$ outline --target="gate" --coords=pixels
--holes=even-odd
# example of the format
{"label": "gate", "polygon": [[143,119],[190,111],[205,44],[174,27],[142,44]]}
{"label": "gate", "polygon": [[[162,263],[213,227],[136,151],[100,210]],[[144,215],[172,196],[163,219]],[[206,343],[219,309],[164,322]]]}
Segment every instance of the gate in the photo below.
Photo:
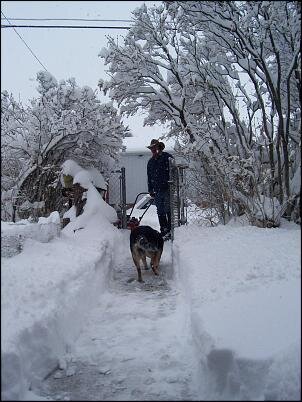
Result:
{"label": "gate", "polygon": [[174,239],[174,228],[178,227],[187,223],[187,214],[186,191],[186,179],[185,170],[188,166],[181,164],[176,164],[175,160],[171,159],[169,161],[170,178],[169,182],[170,188],[170,199],[171,221],[171,236],[172,242]]}
{"label": "gate", "polygon": [[112,206],[116,211],[118,217],[120,221],[121,228],[127,228],[127,215],[126,192],[126,187],[125,168],[121,166],[121,170],[111,171],[108,182],[108,187],[106,200],[108,204]]}

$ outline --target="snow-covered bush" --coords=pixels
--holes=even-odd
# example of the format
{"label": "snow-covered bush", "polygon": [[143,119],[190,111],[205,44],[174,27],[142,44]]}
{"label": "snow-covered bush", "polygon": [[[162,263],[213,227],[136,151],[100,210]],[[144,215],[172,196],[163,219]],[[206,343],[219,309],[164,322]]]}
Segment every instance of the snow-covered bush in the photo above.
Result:
{"label": "snow-covered bush", "polygon": [[[62,184],[66,187],[73,200],[73,204],[63,215],[63,226],[74,220],[77,217],[82,214],[84,206],[86,205],[88,194],[88,190],[93,187],[100,195],[103,202],[105,193],[107,189],[107,184],[102,174],[95,169],[84,169],[73,160],[69,159],[62,164],[61,177]],[[107,212],[106,206],[103,206],[103,211]],[[68,177],[68,186],[64,182]]]}

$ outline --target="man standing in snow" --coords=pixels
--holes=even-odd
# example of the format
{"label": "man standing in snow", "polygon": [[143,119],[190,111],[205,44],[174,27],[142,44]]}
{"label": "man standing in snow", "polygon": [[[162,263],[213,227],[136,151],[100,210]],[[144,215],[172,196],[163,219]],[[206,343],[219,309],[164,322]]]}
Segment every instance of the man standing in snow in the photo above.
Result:
{"label": "man standing in snow", "polygon": [[173,156],[167,152],[162,152],[165,147],[164,143],[159,141],[156,139],[152,139],[150,145],[146,147],[151,150],[152,156],[149,160],[147,166],[148,187],[148,191],[151,197],[154,197],[154,201],[157,208],[157,213],[160,226],[160,231],[164,239],[167,240],[171,238],[171,215],[170,206],[169,177],[169,158],[173,158]]}

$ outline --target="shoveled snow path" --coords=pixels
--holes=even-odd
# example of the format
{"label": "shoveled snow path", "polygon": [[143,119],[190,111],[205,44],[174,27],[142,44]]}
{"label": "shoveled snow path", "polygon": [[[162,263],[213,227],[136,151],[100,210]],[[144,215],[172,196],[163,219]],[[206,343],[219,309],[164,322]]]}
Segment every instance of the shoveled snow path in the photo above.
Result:
{"label": "shoveled snow path", "polygon": [[62,363],[62,369],[55,372],[45,381],[43,395],[60,400],[200,400],[198,388],[199,378],[198,362],[194,351],[189,318],[188,307],[179,288],[175,288],[177,283],[174,279],[171,254],[171,242],[166,243],[161,262],[161,273],[159,277],[155,277],[151,269],[142,272],[145,283],[141,284],[136,280],[137,274],[128,247],[128,240],[119,246],[119,254],[114,257],[107,291],[99,297],[94,308],[88,315],[81,333],[74,347]]}

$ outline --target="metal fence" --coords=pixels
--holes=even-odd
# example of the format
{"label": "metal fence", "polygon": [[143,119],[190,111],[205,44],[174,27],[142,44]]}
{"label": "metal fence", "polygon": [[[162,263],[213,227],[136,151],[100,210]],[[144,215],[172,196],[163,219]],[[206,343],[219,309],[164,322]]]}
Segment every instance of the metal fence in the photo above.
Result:
{"label": "metal fence", "polygon": [[192,168],[184,164],[178,164],[171,160],[170,165],[170,196],[171,218],[172,240],[174,239],[174,232],[175,228],[185,224],[195,224],[201,226],[215,226],[223,219],[223,215],[228,206],[223,197],[219,192],[213,177],[201,174],[200,170]]}
{"label": "metal fence", "polygon": [[214,177],[210,175],[202,174],[200,170],[191,168],[188,167],[185,172],[186,177],[185,200],[187,211],[187,222],[193,224],[204,226],[215,226],[221,220],[221,207],[224,202],[221,192],[217,187],[217,184]]}
{"label": "metal fence", "polygon": [[[217,190],[211,177],[205,175],[201,175],[199,171],[191,168],[184,164],[178,164],[171,158],[170,167],[170,197],[172,240],[174,237],[174,229],[185,224],[196,224],[206,226],[215,226],[219,220],[219,205],[217,205]],[[116,211],[119,218],[121,228],[127,228],[127,210],[130,206],[126,200],[126,181],[125,168],[121,167],[119,170],[111,171],[107,177],[108,186],[105,199]],[[6,200],[1,200],[2,212],[2,219],[7,221],[12,220],[14,221],[23,218],[23,210],[26,206],[19,196],[18,202],[14,199],[8,204]],[[31,205],[31,216],[39,216],[40,202],[39,205]]]}
{"label": "metal fence", "polygon": [[43,212],[45,205],[44,201],[30,203],[27,199],[26,194],[19,194],[17,197],[12,195],[6,198],[5,197],[1,198],[1,220],[9,222],[9,221],[14,222],[18,221],[22,219],[27,219],[30,215],[33,222],[37,222],[40,216],[43,216]]}

